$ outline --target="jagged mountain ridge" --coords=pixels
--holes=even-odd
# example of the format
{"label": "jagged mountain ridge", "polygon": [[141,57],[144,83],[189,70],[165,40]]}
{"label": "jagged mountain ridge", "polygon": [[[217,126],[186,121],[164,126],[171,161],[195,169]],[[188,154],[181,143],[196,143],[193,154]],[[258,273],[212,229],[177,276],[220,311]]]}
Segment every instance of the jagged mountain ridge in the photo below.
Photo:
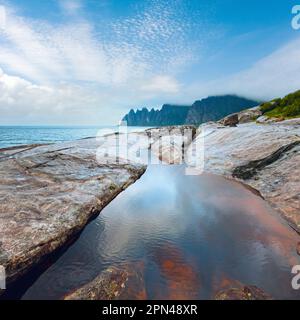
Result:
{"label": "jagged mountain ridge", "polygon": [[134,111],[132,108],[130,111],[123,119],[123,121],[127,121],[128,126],[158,126],[179,125],[183,125],[187,117],[190,106],[169,105],[166,104],[162,106],[161,110],[154,110],[153,108],[149,111],[146,107],[140,110]]}
{"label": "jagged mountain ridge", "polygon": [[166,126],[170,125],[199,124],[209,121],[217,121],[230,114],[244,110],[244,109],[253,107],[259,105],[260,102],[233,95],[225,95],[221,96],[213,96],[200,100],[195,101],[193,105],[190,106],[166,104],[162,106],[161,110],[156,110],[152,109],[149,111],[146,107],[136,111],[132,109],[130,111],[123,119],[130,126]]}

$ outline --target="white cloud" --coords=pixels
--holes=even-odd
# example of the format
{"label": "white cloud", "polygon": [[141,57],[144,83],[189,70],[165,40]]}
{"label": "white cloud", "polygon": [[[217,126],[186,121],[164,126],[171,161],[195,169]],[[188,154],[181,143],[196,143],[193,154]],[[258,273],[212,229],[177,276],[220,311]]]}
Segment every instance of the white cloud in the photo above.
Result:
{"label": "white cloud", "polygon": [[283,46],[271,54],[258,61],[249,68],[238,73],[216,80],[205,83],[197,83],[186,90],[195,97],[204,96],[214,94],[234,93],[250,97],[268,100],[276,97],[280,97],[300,89],[300,39],[298,38]]}
{"label": "white cloud", "polygon": [[156,76],[151,79],[145,84],[141,86],[142,91],[151,92],[172,93],[176,93],[178,92],[180,87],[177,81],[173,78],[169,76],[159,75],[160,76]]}
{"label": "white cloud", "polygon": [[[46,23],[27,20],[9,11],[7,25],[1,45],[0,62],[3,67],[26,78],[39,82],[45,82],[61,80],[68,81],[89,81],[107,85],[126,82],[130,79],[148,76],[154,72],[157,65],[161,64],[161,60],[169,59],[171,65],[172,61],[187,63],[172,52],[173,59],[165,52],[153,54],[154,48],[148,48],[148,40],[144,44],[136,39],[125,39],[128,35],[128,28],[135,33],[137,29],[146,34],[149,21],[143,23],[139,20],[132,20],[129,27],[126,22],[115,23],[111,28],[115,28],[115,41],[98,39],[94,26],[84,21],[58,26],[53,26]],[[165,37],[164,33],[159,31],[158,37]],[[124,41],[118,41],[119,35]],[[156,33],[150,30],[150,34]]]}
{"label": "white cloud", "polygon": [[82,1],[80,0],[59,0],[59,2],[62,8],[67,14],[72,15],[76,14],[82,7]]}
{"label": "white cloud", "polygon": [[[187,64],[190,60],[189,48],[183,42],[185,27],[179,25],[178,21],[171,19],[171,9],[167,7],[160,11],[160,7],[155,0],[154,6],[142,13],[129,19],[115,21],[104,30],[104,25],[99,32],[96,26],[82,19],[61,25],[52,25],[46,22],[29,20],[15,14],[13,10],[7,10],[7,25],[0,44],[0,66],[9,72],[40,83],[58,81],[83,81],[95,82],[101,85],[117,85],[132,81],[139,81],[155,76],[157,72],[167,74],[171,72],[174,76],[181,66]],[[79,8],[80,1],[65,1],[60,2],[68,8]]]}
{"label": "white cloud", "polygon": [[12,116],[19,120],[22,117],[36,118],[40,116],[51,116],[51,112],[54,112],[58,115],[67,110],[73,112],[81,108],[83,104],[89,101],[89,93],[85,91],[82,87],[67,85],[60,85],[56,87],[39,85],[34,84],[31,82],[15,76],[10,76],[6,74],[0,69],[0,94],[1,116],[2,119]]}
{"label": "white cloud", "polygon": [[289,43],[263,59],[254,64],[251,68],[235,75],[229,79],[229,89],[231,88],[243,94],[253,94],[263,98],[273,98],[277,96],[282,96],[293,91],[300,89],[300,38]]}
{"label": "white cloud", "polygon": [[[191,103],[205,95],[223,93],[236,93],[259,98],[267,98],[282,95],[300,88],[300,40],[295,40],[240,73],[212,81],[185,85],[180,76],[180,72],[195,62],[201,51],[191,40],[190,34],[194,33],[203,42],[207,36],[211,37],[210,29],[204,28],[202,22],[195,26],[189,16],[185,16],[182,7],[186,2],[175,2],[171,5],[166,2],[155,0],[140,3],[138,10],[126,18],[113,20],[104,24],[84,20],[83,1],[61,0],[60,4],[65,12],[70,15],[65,23],[54,23],[22,17],[12,8],[7,8],[5,30],[1,31],[0,44],[0,66],[3,70],[0,82],[0,103],[1,123],[15,123],[15,119],[21,122],[61,123],[67,121],[79,124],[85,122],[116,123],[130,107],[136,107],[141,104],[152,107],[167,102],[186,102]],[[197,57],[193,52],[197,48]]]}
{"label": "white cloud", "polygon": [[[0,66],[5,72],[1,77],[1,93],[0,102],[1,122],[5,124],[6,119],[29,115],[34,121],[54,110],[58,113],[57,120],[62,114],[67,119],[74,119],[75,111],[88,121],[97,121],[95,116],[88,120],[89,115],[102,113],[100,120],[107,122],[117,122],[128,108],[151,99],[166,98],[178,92],[177,72],[190,60],[191,52],[184,42],[184,34],[190,26],[174,19],[174,8],[153,0],[150,5],[132,15],[130,19],[114,20],[112,24],[100,27],[82,19],[72,18],[64,24],[55,24],[40,20],[33,20],[20,16],[14,8],[6,7],[6,27],[0,38]],[[82,1],[60,1],[63,10],[73,14],[82,8]],[[2,110],[6,110],[5,117]]]}
{"label": "white cloud", "polygon": [[83,84],[78,85],[69,83],[61,83],[45,85],[37,85],[32,82],[17,76],[12,76],[5,73],[0,68],[0,100],[1,124],[61,124],[109,124],[116,123],[124,114],[127,111],[123,109],[124,105],[131,106],[134,100],[137,104],[142,103],[147,95],[153,95],[154,93],[141,94],[138,82],[129,87],[125,85],[119,87],[117,96],[113,87],[107,87],[106,90],[99,90],[97,85]]}

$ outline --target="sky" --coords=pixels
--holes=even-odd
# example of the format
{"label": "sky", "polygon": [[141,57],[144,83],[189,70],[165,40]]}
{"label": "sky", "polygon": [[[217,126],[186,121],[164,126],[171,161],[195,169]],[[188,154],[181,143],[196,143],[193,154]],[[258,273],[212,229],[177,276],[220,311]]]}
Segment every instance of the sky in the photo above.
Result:
{"label": "sky", "polygon": [[0,0],[0,125],[115,125],[129,110],[143,107],[158,108],[164,103],[191,104],[196,100],[210,95],[233,94],[264,100],[275,98],[300,89],[300,30],[292,29],[292,9],[294,5],[300,4],[299,0],[101,0]]}

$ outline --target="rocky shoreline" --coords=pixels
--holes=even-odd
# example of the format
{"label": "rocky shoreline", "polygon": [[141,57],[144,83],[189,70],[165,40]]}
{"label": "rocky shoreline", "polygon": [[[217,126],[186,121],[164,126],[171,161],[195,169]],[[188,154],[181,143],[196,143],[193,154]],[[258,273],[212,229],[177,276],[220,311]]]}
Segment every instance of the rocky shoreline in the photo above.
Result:
{"label": "rocky shoreline", "polygon": [[[29,145],[0,149],[0,197],[1,201],[0,210],[0,265],[5,267],[8,285],[15,282],[50,255],[73,239],[87,224],[94,217],[121,192],[141,177],[147,168],[145,159],[136,159],[135,154],[140,150],[147,150],[153,143],[153,149],[162,133],[181,136],[184,129],[191,129],[187,125],[179,129],[176,127],[153,130],[153,136],[149,138],[149,132],[130,133],[126,141],[127,149],[133,150],[131,155],[116,156],[116,145],[123,146],[121,140],[124,135],[118,133],[96,138],[88,138],[71,142],[43,145]],[[185,142],[190,143],[192,136]]]}
{"label": "rocky shoreline", "polygon": [[[99,214],[101,210],[121,192],[138,179],[146,170],[145,158],[138,161],[128,161],[113,157],[117,139],[121,138],[120,134],[106,136],[105,143],[96,138],[90,138],[67,143],[51,145],[37,145],[17,147],[0,150],[0,197],[1,201],[0,214],[0,265],[5,266],[9,283],[17,280],[46,257],[64,245],[84,228],[91,218]],[[235,123],[230,122],[209,123],[202,125],[196,130],[194,126],[166,127],[152,129],[137,133],[129,134],[129,147],[133,147],[138,139],[138,151],[151,149],[158,159],[168,164],[182,163],[182,152],[186,151],[184,160],[197,171],[195,160],[192,151],[195,144],[203,138],[204,164],[204,172],[220,175],[237,180],[254,189],[274,208],[283,216],[296,231],[300,233],[300,119],[291,120],[274,123],[259,123],[251,121],[252,109],[234,118]],[[106,283],[114,273],[109,269],[106,274],[100,276],[89,285],[70,295],[66,299],[94,296],[117,295],[99,290],[97,283]],[[126,274],[118,271],[115,286],[122,289],[130,274],[127,268]],[[182,134],[186,130],[192,133],[182,138]],[[242,287],[242,295],[250,290]],[[225,300],[225,294],[218,297]],[[132,275],[139,280],[140,276]],[[173,138],[170,144],[170,134]]]}

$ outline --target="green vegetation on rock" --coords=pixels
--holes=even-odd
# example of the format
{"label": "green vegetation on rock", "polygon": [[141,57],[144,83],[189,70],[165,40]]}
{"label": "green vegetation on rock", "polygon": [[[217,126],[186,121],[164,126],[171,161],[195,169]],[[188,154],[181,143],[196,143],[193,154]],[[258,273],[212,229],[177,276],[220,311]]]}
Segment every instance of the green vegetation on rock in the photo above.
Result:
{"label": "green vegetation on rock", "polygon": [[260,109],[262,111],[263,115],[270,117],[287,119],[300,117],[300,90],[288,95],[281,99],[280,98],[272,100],[272,101],[261,104]]}

